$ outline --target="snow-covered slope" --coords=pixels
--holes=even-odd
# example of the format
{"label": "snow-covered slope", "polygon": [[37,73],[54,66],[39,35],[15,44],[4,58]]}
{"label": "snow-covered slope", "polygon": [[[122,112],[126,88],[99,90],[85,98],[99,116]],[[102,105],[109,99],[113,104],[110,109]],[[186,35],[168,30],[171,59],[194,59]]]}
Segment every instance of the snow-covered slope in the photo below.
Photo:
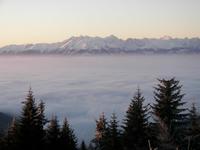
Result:
{"label": "snow-covered slope", "polygon": [[72,37],[68,39],[61,42],[55,43],[41,43],[37,44],[15,45],[10,45],[0,48],[0,54],[63,54],[67,55],[96,54],[110,54],[131,53],[200,53],[200,38],[183,38],[185,39],[172,38],[168,36],[165,36],[159,39],[148,38],[140,39],[134,39],[130,38],[125,40],[120,39],[113,35],[104,38],[100,37],[90,37],[88,36]]}

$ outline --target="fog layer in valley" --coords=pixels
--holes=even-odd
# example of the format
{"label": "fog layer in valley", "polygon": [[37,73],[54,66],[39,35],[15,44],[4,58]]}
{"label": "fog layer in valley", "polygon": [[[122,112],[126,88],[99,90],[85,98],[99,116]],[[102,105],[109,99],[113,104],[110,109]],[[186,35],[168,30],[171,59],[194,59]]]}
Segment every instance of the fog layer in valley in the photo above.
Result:
{"label": "fog layer in valley", "polygon": [[197,103],[199,108],[200,100],[200,55],[167,55],[163,56],[159,55],[149,56],[140,55],[136,56],[101,56],[81,57],[49,56],[45,57],[39,56],[0,56],[0,112],[19,113],[22,105],[21,103],[25,98],[28,90],[31,85],[36,99],[43,100],[46,105],[46,116],[51,117],[52,113],[57,115],[61,121],[66,115],[73,126],[80,140],[84,137],[84,139],[91,139],[94,134],[95,122],[101,112],[105,112],[108,117],[114,112],[118,115],[119,119],[123,119],[124,114],[137,87],[140,87],[146,99],[146,103],[153,102],[153,87],[157,83],[156,78],[175,77],[183,83],[183,92],[187,94],[183,99],[191,104],[193,102]]}

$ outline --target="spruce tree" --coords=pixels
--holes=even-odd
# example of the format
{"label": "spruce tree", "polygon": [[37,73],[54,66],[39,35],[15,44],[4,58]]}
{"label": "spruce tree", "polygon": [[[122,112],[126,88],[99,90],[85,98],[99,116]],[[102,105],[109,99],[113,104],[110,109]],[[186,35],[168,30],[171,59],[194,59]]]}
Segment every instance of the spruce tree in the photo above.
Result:
{"label": "spruce tree", "polygon": [[200,147],[200,123],[199,121],[200,117],[197,113],[197,111],[195,105],[196,104],[193,104],[190,110],[189,115],[189,121],[188,119],[189,125],[187,138],[188,142],[187,142],[188,144],[187,145],[188,149],[196,150],[197,149]]}
{"label": "spruce tree", "polygon": [[119,132],[119,127],[116,115],[115,114],[114,112],[111,117],[111,119],[108,125],[108,129],[109,133],[108,138],[109,142],[108,144],[109,150],[122,150],[121,135],[120,130]]}
{"label": "spruce tree", "polygon": [[107,123],[104,113],[102,113],[99,118],[100,119],[96,120],[96,129],[95,140],[94,138],[93,142],[95,145],[95,149],[98,150],[107,150],[108,148],[108,138],[109,134],[107,126]]}
{"label": "spruce tree", "polygon": [[76,150],[77,148],[77,140],[75,135],[73,129],[71,129],[69,124],[66,118],[65,117],[63,124],[62,129],[61,127],[60,140],[60,145],[61,149],[66,150],[66,149],[71,150]]}
{"label": "spruce tree", "polygon": [[15,118],[13,118],[13,120],[9,128],[8,129],[8,130],[4,138],[3,139],[3,143],[1,143],[1,149],[4,150],[17,150],[19,148],[18,145],[18,131],[19,133],[18,129],[18,125],[17,122]]}
{"label": "spruce tree", "polygon": [[25,150],[27,149],[32,150],[38,149],[40,148],[38,144],[38,124],[37,125],[38,117],[38,110],[32,90],[30,89],[27,96],[25,101],[23,102],[24,106],[23,105],[22,111],[19,122],[19,135],[18,137],[20,149]]}
{"label": "spruce tree", "polygon": [[89,143],[88,148],[88,150],[96,150],[96,148],[94,144],[94,139]]}
{"label": "spruce tree", "polygon": [[45,105],[43,101],[41,101],[38,106],[37,109],[36,123],[36,133],[35,133],[37,137],[37,143],[39,148],[42,149],[44,148],[45,144],[45,133],[44,126],[46,125],[47,121],[45,117],[44,110],[45,112]]}
{"label": "spruce tree", "polygon": [[81,144],[80,150],[87,150],[87,148],[84,141],[82,141]]}
{"label": "spruce tree", "polygon": [[23,105],[21,114],[17,122],[14,119],[12,124],[8,130],[8,132],[5,138],[4,139],[5,143],[9,146],[6,147],[9,149],[19,149],[23,150],[27,149],[34,150],[38,150],[43,149],[44,137],[45,133],[43,127],[45,125],[44,108],[44,103],[41,102],[38,107],[37,105],[32,91],[30,87],[25,101],[23,101]]}
{"label": "spruce tree", "polygon": [[124,146],[126,150],[144,150],[148,149],[148,110],[147,106],[144,106],[144,100],[145,100],[141,93],[140,89],[138,88],[132,100],[126,113],[126,117],[124,121],[124,127],[123,125],[124,133]]}
{"label": "spruce tree", "polygon": [[180,145],[180,144],[184,138],[184,130],[186,119],[187,114],[185,113],[185,109],[183,108],[184,102],[182,102],[182,99],[184,95],[181,92],[182,85],[179,84],[179,81],[175,80],[175,78],[172,78],[168,80],[164,79],[158,79],[159,82],[155,88],[154,95],[155,102],[153,105],[153,114],[154,114],[156,118],[155,120],[158,125],[158,127],[160,130],[158,137],[159,137],[160,141],[164,146],[161,148],[164,149],[164,147],[171,147],[168,149],[173,149],[181,146]]}
{"label": "spruce tree", "polygon": [[52,116],[52,119],[51,119],[46,131],[46,149],[51,150],[59,149],[60,147],[60,129],[57,118],[56,116]]}

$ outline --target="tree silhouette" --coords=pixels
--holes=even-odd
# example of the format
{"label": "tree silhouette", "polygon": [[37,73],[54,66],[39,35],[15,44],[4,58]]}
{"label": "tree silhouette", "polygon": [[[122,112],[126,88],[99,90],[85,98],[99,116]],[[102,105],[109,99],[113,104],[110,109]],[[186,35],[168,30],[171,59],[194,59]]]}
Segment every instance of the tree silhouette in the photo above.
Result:
{"label": "tree silhouette", "polygon": [[148,111],[147,106],[144,106],[143,102],[145,100],[139,88],[138,88],[132,100],[126,113],[126,117],[124,121],[124,127],[123,125],[124,133],[124,145],[127,150],[144,150],[148,149]]}
{"label": "tree silhouette", "polygon": [[60,129],[57,118],[56,116],[52,116],[52,117],[46,131],[46,148],[50,150],[54,150],[60,148]]}
{"label": "tree silhouette", "polygon": [[198,116],[196,106],[195,108],[195,104],[192,104],[192,106],[190,110],[189,117],[189,121],[188,119],[189,123],[188,134],[187,138],[188,140],[188,146],[187,144],[188,149],[194,149],[194,150],[199,147],[200,147],[200,121],[199,123],[200,116]]}
{"label": "tree silhouette", "polygon": [[10,126],[8,129],[8,130],[5,136],[2,141],[1,145],[1,149],[4,150],[13,150],[18,149],[18,140],[17,142],[18,138],[18,131],[19,133],[18,129],[18,125],[16,120],[15,117],[14,117]]}
{"label": "tree silhouette", "polygon": [[75,150],[77,149],[77,140],[73,130],[71,129],[69,124],[66,118],[65,117],[63,124],[62,129],[61,127],[60,140],[60,145],[61,149],[66,150],[64,149]]}
{"label": "tree silhouette", "polygon": [[42,129],[37,128],[40,126],[40,125],[38,121],[40,114],[41,116],[39,109],[36,104],[35,99],[32,92],[31,87],[30,90],[28,92],[26,99],[23,103],[24,106],[23,106],[21,115],[19,121],[19,133],[18,138],[20,149],[24,150],[28,149],[31,150],[38,149],[42,148],[40,146],[41,138],[44,138],[37,135],[42,134],[40,133]]}
{"label": "tree silhouette", "polygon": [[182,85],[179,85],[179,81],[175,80],[175,78],[172,78],[168,80],[164,79],[158,79],[159,82],[155,88],[154,94],[154,98],[156,102],[153,106],[153,112],[156,118],[155,122],[156,121],[158,125],[159,130],[159,134],[160,133],[158,137],[163,145],[164,146],[161,145],[162,149],[167,148],[165,147],[170,147],[170,149],[174,149],[174,148],[178,147],[184,138],[184,129],[186,121],[187,114],[185,112],[186,109],[182,108],[185,103],[186,102],[182,102],[182,97],[183,99],[184,94],[181,94],[181,91]]}
{"label": "tree silhouette", "polygon": [[[173,150],[177,149],[186,150],[198,150],[200,146],[200,117],[197,110],[197,108],[193,103],[192,107],[186,111],[184,107],[184,103],[182,100],[184,95],[181,91],[182,87],[176,79],[172,78],[168,80],[165,79],[159,80],[159,82],[155,88],[154,95],[155,102],[152,107],[153,117],[149,119],[149,108],[143,104],[145,100],[139,87],[133,97],[126,113],[122,128],[124,130],[120,130],[116,115],[112,114],[110,121],[108,122],[103,112],[96,121],[96,128],[95,137],[87,148],[83,140],[79,148],[81,150],[148,150],[152,150],[156,145],[158,149],[165,150]],[[56,116],[53,116],[46,127],[47,121],[45,115],[45,104],[41,101],[37,104],[31,89],[29,89],[26,99],[23,101],[23,105],[21,113],[16,120],[15,117],[3,137],[0,138],[0,150],[46,150],[77,150],[77,139],[72,128],[70,126],[66,118],[65,118],[61,127],[59,126],[59,122]],[[189,114],[185,112],[189,110]]]}
{"label": "tree silhouette", "polygon": [[102,113],[99,118],[100,119],[96,120],[96,128],[95,139],[93,141],[95,144],[95,149],[98,150],[107,150],[108,148],[108,138],[109,134],[108,132],[107,123],[104,113]]}
{"label": "tree silhouette", "polygon": [[108,129],[109,133],[108,138],[109,142],[108,144],[109,150],[122,150],[122,145],[121,134],[119,130],[119,127],[116,115],[115,114],[114,112],[111,117],[111,119],[108,125]]}
{"label": "tree silhouette", "polygon": [[81,144],[80,150],[87,150],[87,148],[84,141],[82,141]]}

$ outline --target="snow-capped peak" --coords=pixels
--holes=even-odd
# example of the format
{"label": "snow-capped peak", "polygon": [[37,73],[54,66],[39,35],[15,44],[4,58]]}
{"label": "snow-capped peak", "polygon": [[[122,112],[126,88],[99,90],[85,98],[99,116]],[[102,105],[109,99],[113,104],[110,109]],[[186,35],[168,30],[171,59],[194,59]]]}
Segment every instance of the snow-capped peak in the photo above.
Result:
{"label": "snow-capped peak", "polygon": [[166,53],[171,52],[169,53],[188,52],[200,52],[200,38],[185,38],[183,39],[173,38],[169,36],[164,36],[158,39],[152,38],[136,39],[130,38],[126,40],[119,39],[119,38],[113,35],[110,35],[103,38],[98,36],[94,37],[88,36],[74,36],[65,40],[61,42],[53,43],[40,43],[36,44],[14,45],[10,45],[0,48],[0,54],[18,54],[23,53],[27,54],[32,53],[49,53],[54,54],[52,53],[61,54],[78,54],[89,53],[94,54],[98,53],[99,54],[104,53],[108,54],[117,53],[144,53],[148,52],[155,53]]}
{"label": "snow-capped peak", "polygon": [[119,38],[114,35],[110,34],[112,35],[110,35],[104,38],[108,39],[119,40]]}
{"label": "snow-capped peak", "polygon": [[166,35],[160,38],[162,40],[171,40],[173,38],[170,36]]}

